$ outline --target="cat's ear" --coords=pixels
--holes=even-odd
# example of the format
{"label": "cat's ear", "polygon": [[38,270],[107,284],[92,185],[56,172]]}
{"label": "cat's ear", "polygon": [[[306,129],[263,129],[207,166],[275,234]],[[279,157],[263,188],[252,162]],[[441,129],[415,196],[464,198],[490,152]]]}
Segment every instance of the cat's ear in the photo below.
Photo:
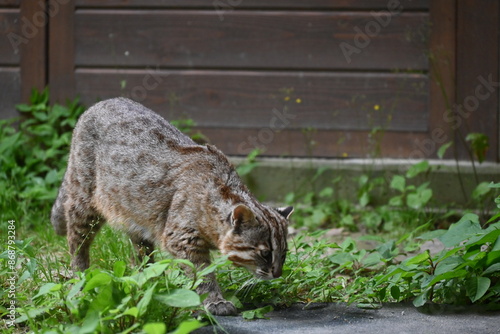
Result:
{"label": "cat's ear", "polygon": [[288,207],[277,208],[278,213],[284,217],[286,219],[288,219],[292,213],[293,213],[294,209],[292,206],[288,206]]}
{"label": "cat's ear", "polygon": [[252,222],[255,218],[255,216],[251,209],[246,206],[247,205],[240,204],[234,208],[231,215],[231,223],[235,229],[239,228],[242,224],[249,222]]}

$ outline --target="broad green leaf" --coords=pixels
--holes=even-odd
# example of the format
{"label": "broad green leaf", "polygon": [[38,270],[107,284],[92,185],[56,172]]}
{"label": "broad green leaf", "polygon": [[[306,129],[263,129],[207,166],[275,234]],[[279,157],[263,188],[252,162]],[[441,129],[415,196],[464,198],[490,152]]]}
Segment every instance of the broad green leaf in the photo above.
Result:
{"label": "broad green leaf", "polygon": [[113,285],[109,284],[108,285],[102,286],[99,288],[99,292],[98,293],[92,301],[90,305],[90,309],[101,311],[109,308],[110,307],[116,306],[113,297],[113,291],[112,286]]}
{"label": "broad green leaf", "polygon": [[365,207],[369,204],[370,200],[370,197],[368,192],[363,192],[359,199],[359,203],[361,207]]}
{"label": "broad green leaf", "polygon": [[124,261],[118,261],[114,263],[113,270],[115,276],[118,277],[123,277],[124,274],[126,269],[126,265]]}
{"label": "broad green leaf", "polygon": [[492,273],[500,271],[500,263],[496,263],[488,267],[482,274],[484,277],[484,275],[488,275]]}
{"label": "broad green leaf", "polygon": [[440,237],[447,232],[447,230],[442,229],[438,230],[437,230],[426,232],[416,238],[418,239],[426,241],[432,240]]}
{"label": "broad green leaf", "polygon": [[165,334],[166,332],[166,327],[165,323],[148,323],[143,326],[143,331],[147,334]]}
{"label": "broad green leaf", "polygon": [[183,321],[173,333],[174,334],[187,334],[197,329],[205,326],[205,324],[199,321],[194,319],[190,319],[190,320]]}
{"label": "broad green leaf", "polygon": [[390,206],[394,206],[398,207],[403,205],[403,196],[401,195],[397,196],[395,196],[391,198],[390,197],[389,204]]}
{"label": "broad green leaf", "polygon": [[427,291],[426,291],[417,296],[413,302],[413,305],[416,307],[420,307],[424,305],[427,301]]}
{"label": "broad green leaf", "polygon": [[443,273],[439,275],[437,275],[431,280],[427,286],[431,286],[443,280],[448,280],[453,278],[457,278],[466,277],[468,273],[466,270],[460,269],[461,270],[457,270]]}
{"label": "broad green leaf", "polygon": [[465,285],[467,293],[473,303],[480,299],[480,298],[484,296],[490,286],[491,282],[490,278],[484,277],[473,277],[466,280],[466,284]]}
{"label": "broad green leaf", "polygon": [[439,262],[434,273],[436,275],[440,275],[454,270],[460,265],[464,263],[464,260],[459,256],[451,256],[446,258]]}
{"label": "broad green leaf", "polygon": [[50,282],[45,284],[40,288],[38,293],[32,298],[35,299],[39,297],[47,294],[51,292],[58,291],[61,289],[62,286],[63,285]]}
{"label": "broad green leaf", "polygon": [[484,196],[490,192],[491,192],[491,188],[489,183],[487,182],[482,182],[476,186],[472,193],[472,198],[476,200],[481,200]]}
{"label": "broad green leaf", "polygon": [[[458,245],[471,237],[482,231],[479,221],[472,216],[466,214],[458,223],[451,225],[447,232],[439,238],[443,244],[447,247],[452,247]],[[469,218],[473,218],[474,220],[470,220]]]}
{"label": "broad green leaf", "polygon": [[377,250],[384,259],[389,260],[393,258],[398,255],[398,251],[397,249],[394,241],[390,241],[388,242],[383,244],[378,247]]}
{"label": "broad green leaf", "polygon": [[253,310],[242,312],[242,316],[245,320],[264,319],[269,319],[264,315],[267,313],[273,311],[273,307],[269,305],[264,307]]}
{"label": "broad green leaf", "polygon": [[94,276],[88,281],[83,290],[83,292],[86,292],[91,290],[97,287],[108,285],[112,280],[111,276],[105,273],[101,272]]}
{"label": "broad green leaf", "polygon": [[99,324],[99,312],[98,312],[94,310],[89,310],[86,315],[82,325],[78,331],[78,334],[83,334],[94,333],[96,329]]}
{"label": "broad green leaf", "polygon": [[420,174],[428,171],[430,167],[428,161],[424,160],[410,167],[406,174],[407,179],[408,178],[412,178]]}
{"label": "broad green leaf", "polygon": [[391,188],[399,191],[403,193],[405,191],[406,181],[404,177],[400,175],[394,175],[392,179],[390,185]]}
{"label": "broad green leaf", "polygon": [[129,315],[135,317],[133,318],[137,318],[139,315],[139,309],[136,307],[132,307],[127,309],[126,309],[121,316],[125,315]]}
{"label": "broad green leaf", "polygon": [[69,300],[74,299],[72,298],[76,296],[76,294],[82,290],[82,287],[85,283],[85,279],[82,279],[72,286],[68,293],[67,299]]}
{"label": "broad green leaf", "polygon": [[157,283],[154,283],[144,294],[143,298],[141,299],[137,305],[137,307],[139,311],[139,316],[141,316],[145,314],[147,310],[149,304],[152,298],[153,293],[155,288],[156,288]]}
{"label": "broad green leaf", "polygon": [[396,285],[392,285],[390,290],[391,294],[392,297],[397,301],[399,301],[401,293],[399,287]]}
{"label": "broad green leaf", "polygon": [[422,263],[426,261],[430,258],[429,251],[425,251],[424,253],[421,253],[415,256],[404,261],[404,264],[407,265],[418,264]]}
{"label": "broad green leaf", "polygon": [[157,277],[163,274],[168,266],[171,264],[169,263],[162,263],[158,262],[151,265],[146,268],[141,272],[137,274],[132,276],[132,278],[136,281],[140,288],[141,287],[146,283],[146,282],[152,278]]}
{"label": "broad green leaf", "polygon": [[439,159],[443,159],[444,156],[449,147],[451,147],[453,143],[452,141],[449,142],[444,144],[440,146],[440,147],[437,152],[437,157],[438,155]]}
{"label": "broad green leaf", "polygon": [[199,295],[193,291],[185,289],[176,289],[166,294],[161,294],[154,296],[154,299],[169,306],[176,307],[192,307],[200,305],[201,301]]}
{"label": "broad green leaf", "polygon": [[415,193],[408,194],[407,199],[407,206],[416,210],[420,209],[426,205],[432,197],[433,193],[431,189],[423,189],[419,190]]}

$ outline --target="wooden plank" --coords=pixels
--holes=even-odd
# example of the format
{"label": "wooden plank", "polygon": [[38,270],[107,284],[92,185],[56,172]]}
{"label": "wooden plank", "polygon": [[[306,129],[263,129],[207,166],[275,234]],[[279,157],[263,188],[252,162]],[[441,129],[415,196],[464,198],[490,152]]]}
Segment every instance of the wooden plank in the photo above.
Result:
{"label": "wooden plank", "polygon": [[[493,161],[499,161],[498,145],[499,137],[499,91],[498,87],[499,75],[499,1],[482,1],[462,0],[458,2],[457,37],[457,103],[462,108],[457,108],[457,113],[453,124],[462,138],[472,131],[486,134],[489,138],[490,147],[487,154],[487,159]],[[468,157],[464,154],[463,159]]]}
{"label": "wooden plank", "polygon": [[230,71],[191,71],[78,69],[76,73],[76,90],[88,105],[98,100],[119,96],[127,96],[144,103],[169,119],[192,118],[202,127],[247,128],[267,127],[299,129],[308,128],[346,130],[369,130],[375,128],[396,131],[428,131],[427,76],[414,74],[366,73],[319,73]]}
{"label": "wooden plank", "polygon": [[[431,131],[438,129],[442,130],[444,134],[441,138],[446,140],[439,139],[435,146],[435,154],[440,146],[447,142],[452,141],[454,137],[454,132],[447,120],[447,116],[450,112],[456,100],[456,92],[455,88],[456,76],[456,0],[446,0],[444,1],[433,1],[430,5],[430,19],[431,23],[430,44],[430,80],[429,85],[430,89],[429,93],[430,109],[429,126]],[[446,158],[453,158],[453,150],[448,150]]]}
{"label": "wooden plank", "polygon": [[21,97],[20,88],[21,84],[20,79],[20,71],[18,67],[0,67],[0,119],[5,119],[19,116],[19,115],[15,108],[15,104],[19,103]]}
{"label": "wooden plank", "polygon": [[[235,11],[227,13],[222,22],[214,11],[158,10],[78,10],[75,19],[76,66],[97,67],[142,67],[154,65],[169,68],[248,68],[338,70],[348,69],[365,70],[383,70],[396,69],[427,70],[427,31],[429,23],[427,13],[405,13],[390,18],[390,24],[383,28],[368,12],[325,12]],[[378,32],[369,36],[362,31]]]}
{"label": "wooden plank", "polygon": [[311,0],[306,1],[286,0],[276,0],[272,1],[264,0],[216,0],[212,1],[200,0],[150,0],[146,2],[142,0],[109,0],[105,1],[99,0],[77,0],[76,5],[79,7],[98,7],[102,8],[125,7],[132,7],[145,8],[149,7],[180,8],[195,8],[232,9],[255,8],[271,8],[296,9],[385,9],[394,5],[399,5],[405,9],[420,10],[425,10],[429,8],[429,0],[402,0],[398,1],[386,0]]}
{"label": "wooden plank", "polygon": [[0,7],[19,7],[21,3],[21,0],[0,0]]}
{"label": "wooden plank", "polygon": [[51,102],[65,103],[67,99],[71,99],[75,97],[74,60],[74,0],[69,0],[64,4],[60,4],[55,0],[49,0],[49,6],[55,7],[59,4],[59,11],[58,15],[54,15],[50,18],[49,33],[49,80],[51,91]]}
{"label": "wooden plank", "polygon": [[367,158],[376,155],[386,158],[421,159],[419,144],[427,139],[427,135],[422,133],[386,132],[375,141],[370,131],[326,131],[322,130],[307,132],[296,130],[285,130],[276,133],[271,137],[264,137],[259,129],[201,128],[197,129],[202,133],[214,144],[225,153],[231,155],[246,155],[256,146],[265,150],[263,155],[272,156],[291,156],[332,158],[336,157],[351,158]]}
{"label": "wooden plank", "polygon": [[20,13],[20,9],[12,9],[0,8],[0,35],[3,36],[0,40],[0,64],[5,65],[18,65],[20,60],[20,45],[22,40],[21,29],[19,23]]}
{"label": "wooden plank", "polygon": [[28,103],[33,87],[41,91],[47,84],[47,53],[46,46],[47,38],[48,20],[46,16],[46,0],[40,0],[36,1],[23,1],[21,5],[21,16],[27,19],[30,24],[34,27],[32,32],[29,36],[25,34],[26,43],[21,44],[21,100]]}

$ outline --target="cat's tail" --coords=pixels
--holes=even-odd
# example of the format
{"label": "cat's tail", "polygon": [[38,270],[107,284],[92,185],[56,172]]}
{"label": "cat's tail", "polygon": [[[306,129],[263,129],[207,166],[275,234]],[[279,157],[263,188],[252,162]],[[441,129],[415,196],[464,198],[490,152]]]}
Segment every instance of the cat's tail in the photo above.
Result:
{"label": "cat's tail", "polygon": [[65,216],[63,203],[66,201],[66,192],[65,183],[64,180],[59,190],[57,198],[52,208],[50,220],[55,230],[58,235],[67,235],[67,222]]}

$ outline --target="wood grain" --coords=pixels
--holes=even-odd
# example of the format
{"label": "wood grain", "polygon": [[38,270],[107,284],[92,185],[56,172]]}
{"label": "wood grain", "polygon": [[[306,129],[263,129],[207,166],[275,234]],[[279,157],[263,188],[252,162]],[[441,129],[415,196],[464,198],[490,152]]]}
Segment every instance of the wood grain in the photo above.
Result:
{"label": "wood grain", "polygon": [[46,0],[39,0],[35,1],[23,1],[20,8],[22,17],[26,18],[32,22],[37,30],[27,38],[27,42],[21,45],[21,99],[24,103],[28,103],[33,89],[42,90],[47,84],[47,39],[48,21],[40,20],[41,16],[46,10]]}
{"label": "wood grain", "polygon": [[21,95],[20,88],[21,86],[20,71],[18,67],[14,67],[10,68],[0,67],[0,119],[5,119],[19,116],[19,115],[15,108],[15,104],[21,103]]}
{"label": "wood grain", "polygon": [[[457,122],[452,122],[457,128],[457,134],[463,138],[469,133],[476,132],[486,134],[489,138],[489,149],[487,153],[487,160],[500,161],[499,142],[499,123],[500,117],[499,100],[500,96],[498,87],[499,77],[499,46],[500,30],[499,1],[480,1],[464,0],[458,2],[457,13],[457,104],[463,106],[462,114],[457,114]],[[462,154],[461,158],[468,159],[467,154]]]}
{"label": "wood grain", "polygon": [[20,42],[22,37],[21,34],[19,22],[20,14],[20,10],[16,8],[0,8],[0,36],[3,36],[0,39],[0,64],[5,65],[18,65],[20,60]]}
{"label": "wood grain", "polygon": [[[387,0],[309,0],[305,1],[289,0],[275,0],[271,1],[265,0],[221,0],[217,1],[197,0],[150,0],[146,1],[140,0],[109,0],[105,1],[99,0],[77,0],[76,5],[80,7],[134,7],[145,8],[149,7],[180,8],[210,8],[214,9],[221,8],[233,8],[237,9],[252,8],[270,8],[293,9],[315,9],[319,8],[324,9],[386,9],[391,1]],[[429,0],[401,0],[394,3],[399,3],[406,9],[413,9],[424,10],[429,7]]]}
{"label": "wood grain", "polygon": [[[336,70],[392,70],[396,69],[427,70],[427,48],[428,13],[406,13],[390,18],[390,24],[382,28],[368,12],[331,12],[235,11],[227,13],[222,22],[214,11],[190,10],[78,10],[75,15],[75,39],[76,65],[88,67],[130,67],[159,66],[169,68],[291,69]],[[380,29],[371,37],[364,33],[366,27],[376,29],[377,25]],[[349,44],[358,50],[351,54],[343,51]]]}
{"label": "wood grain", "polygon": [[[127,96],[142,102],[169,119],[192,118],[202,127],[235,128],[253,128],[271,127],[281,128],[283,123],[287,128],[302,129],[368,130],[376,128],[398,131],[426,131],[428,126],[427,76],[414,74],[354,73],[303,73],[281,72],[219,71],[159,71],[79,69],[76,73],[77,90],[88,104],[97,100],[118,96]],[[282,114],[293,115],[284,119],[272,120]]]}
{"label": "wood grain", "polygon": [[[306,132],[295,130],[284,130],[275,134],[270,143],[257,142],[264,150],[263,156],[291,156],[336,158],[364,158],[373,157],[376,152],[385,158],[418,159],[425,159],[425,154],[419,147],[419,143],[427,139],[427,135],[422,133],[385,132],[374,138],[370,131],[319,131]],[[245,129],[199,128],[200,132],[207,136],[209,140],[225,153],[232,155],[245,155],[254,147],[251,143],[253,138],[259,138],[259,129]]]}

